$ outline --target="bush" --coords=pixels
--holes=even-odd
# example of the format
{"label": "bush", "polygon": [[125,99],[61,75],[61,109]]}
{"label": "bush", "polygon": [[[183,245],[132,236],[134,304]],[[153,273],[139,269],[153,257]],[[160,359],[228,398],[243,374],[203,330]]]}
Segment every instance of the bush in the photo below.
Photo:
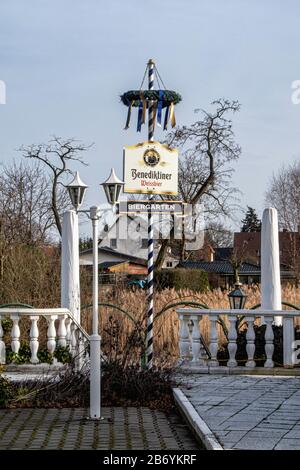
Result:
{"label": "bush", "polygon": [[209,288],[209,284],[208,277],[206,272],[201,270],[195,269],[176,268],[174,269],[163,269],[156,272],[154,278],[156,287],[160,289],[173,288],[177,290],[184,289],[189,289],[193,291],[200,292],[206,292]]}
{"label": "bush", "polygon": [[13,396],[13,388],[10,382],[6,379],[4,377],[0,376],[0,408],[5,408]]}

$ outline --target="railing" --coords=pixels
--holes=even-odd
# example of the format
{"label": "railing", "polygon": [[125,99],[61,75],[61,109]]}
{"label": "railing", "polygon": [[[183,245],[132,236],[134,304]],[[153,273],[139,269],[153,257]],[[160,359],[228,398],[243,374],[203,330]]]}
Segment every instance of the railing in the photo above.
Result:
{"label": "railing", "polygon": [[9,318],[12,322],[12,327],[10,333],[11,341],[10,343],[12,352],[18,355],[21,344],[21,338],[20,321],[24,318],[30,319],[29,344],[31,353],[30,364],[40,364],[38,356],[39,346],[39,322],[43,317],[47,323],[47,351],[53,356],[57,346],[67,348],[73,357],[76,368],[81,368],[87,357],[88,352],[89,336],[76,320],[68,309],[62,308],[43,309],[27,308],[0,308],[0,364],[6,364],[6,345],[4,341],[4,333],[1,320]]}
{"label": "railing", "polygon": [[[180,326],[179,335],[179,341],[180,365],[188,369],[199,368],[204,372],[217,367],[222,366],[228,370],[239,368],[236,356],[238,345],[237,340],[238,336],[237,319],[244,317],[243,321],[245,328],[246,352],[247,357],[245,361],[245,366],[248,370],[256,368],[256,362],[255,352],[256,346],[255,342],[256,338],[254,326],[254,321],[261,318],[266,326],[264,335],[265,347],[264,345],[265,355],[264,368],[275,368],[273,359],[274,347],[274,337],[273,324],[275,316],[282,316],[283,367],[293,368],[299,361],[294,350],[295,346],[295,319],[300,318],[300,310],[294,311],[289,311],[285,310],[281,311],[251,310],[214,310],[210,309],[206,310],[189,308],[182,308],[176,310],[179,317]],[[220,315],[224,316],[229,324],[227,344],[228,356],[227,364],[218,361],[218,354],[220,339],[217,324]],[[209,323],[209,357],[205,350],[201,341],[205,317]]]}

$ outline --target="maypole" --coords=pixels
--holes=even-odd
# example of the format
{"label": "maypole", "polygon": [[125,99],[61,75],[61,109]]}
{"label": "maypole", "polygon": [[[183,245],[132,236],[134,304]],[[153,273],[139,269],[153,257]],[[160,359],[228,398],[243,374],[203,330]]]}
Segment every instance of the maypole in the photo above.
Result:
{"label": "maypole", "polygon": [[[153,227],[153,215],[150,208],[148,211],[148,254],[147,271],[148,269],[147,278],[147,331],[146,360],[147,368],[151,370],[153,363],[153,281],[154,259]],[[150,100],[149,106],[148,129],[148,138],[149,142],[154,142],[154,102]],[[150,59],[148,63],[148,68],[149,90],[154,90],[154,62]],[[150,195],[149,200],[153,199],[153,195]]]}
{"label": "maypole", "polygon": [[[178,195],[178,153],[176,149],[172,149],[167,146],[154,141],[155,123],[167,131],[169,120],[173,128],[176,124],[174,109],[174,105],[181,101],[181,96],[173,90],[167,90],[164,85],[153,60],[149,59],[140,90],[130,90],[121,96],[122,103],[128,107],[125,129],[130,127],[132,108],[138,107],[137,132],[141,132],[142,125],[146,122],[146,113],[148,109],[148,141],[124,148],[124,193],[139,194],[149,194],[148,204],[150,208],[147,213],[148,225],[147,287],[147,324],[146,347],[146,363],[148,370],[153,367],[153,320],[154,316],[153,295],[154,252],[153,212],[150,207],[155,195]],[[143,89],[143,84],[148,71],[148,89]],[[158,84],[158,89],[153,88],[155,77]],[[164,121],[162,125],[162,112],[165,108]]]}

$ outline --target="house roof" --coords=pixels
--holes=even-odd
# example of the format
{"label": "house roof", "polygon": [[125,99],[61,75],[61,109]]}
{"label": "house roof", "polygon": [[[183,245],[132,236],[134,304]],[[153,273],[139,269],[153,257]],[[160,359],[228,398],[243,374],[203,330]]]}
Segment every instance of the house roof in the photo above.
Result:
{"label": "house roof", "polygon": [[105,261],[107,262],[102,262],[98,265],[100,269],[107,269],[113,266],[115,266],[120,264],[124,264],[127,262],[125,261]]}
{"label": "house roof", "polygon": [[[111,254],[123,259],[125,263],[125,261],[129,261],[135,264],[147,265],[146,264],[146,260],[134,256],[129,254],[120,252],[109,247],[99,247],[98,245],[98,253],[102,252]],[[91,249],[87,249],[80,252],[80,255],[84,254],[88,254],[93,252],[93,251],[92,247]],[[119,264],[123,261],[119,261],[113,262],[112,260],[113,263]]]}
{"label": "house roof", "polygon": [[[205,261],[188,261],[180,262],[178,266],[179,267],[195,269],[200,269],[210,273],[223,274],[233,275],[234,273],[233,269],[229,261],[218,260],[218,261],[207,262]],[[244,275],[248,274],[255,275],[255,274],[260,275],[260,266],[253,264],[244,262],[241,266],[239,270],[239,274]]]}

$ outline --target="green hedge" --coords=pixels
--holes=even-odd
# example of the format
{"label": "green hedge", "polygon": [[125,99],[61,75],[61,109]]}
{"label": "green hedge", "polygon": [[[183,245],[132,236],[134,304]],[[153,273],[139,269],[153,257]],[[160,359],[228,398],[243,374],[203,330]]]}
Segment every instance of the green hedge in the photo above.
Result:
{"label": "green hedge", "polygon": [[190,289],[194,291],[203,292],[209,289],[209,285],[208,276],[206,272],[201,270],[196,269],[176,268],[174,269],[162,269],[155,272],[154,279],[155,284],[157,289],[171,288],[175,288],[176,290],[185,289]]}

